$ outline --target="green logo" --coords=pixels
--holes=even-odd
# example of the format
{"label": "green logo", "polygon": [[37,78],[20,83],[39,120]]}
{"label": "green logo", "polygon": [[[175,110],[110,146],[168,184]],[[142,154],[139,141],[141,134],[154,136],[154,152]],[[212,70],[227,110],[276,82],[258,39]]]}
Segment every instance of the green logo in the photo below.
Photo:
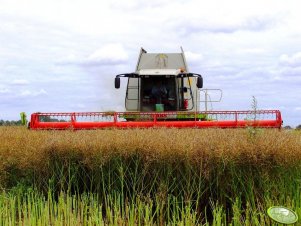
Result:
{"label": "green logo", "polygon": [[298,221],[298,217],[296,213],[292,210],[285,207],[279,206],[273,206],[268,209],[267,212],[270,218],[279,223],[286,224],[293,224],[297,222]]}

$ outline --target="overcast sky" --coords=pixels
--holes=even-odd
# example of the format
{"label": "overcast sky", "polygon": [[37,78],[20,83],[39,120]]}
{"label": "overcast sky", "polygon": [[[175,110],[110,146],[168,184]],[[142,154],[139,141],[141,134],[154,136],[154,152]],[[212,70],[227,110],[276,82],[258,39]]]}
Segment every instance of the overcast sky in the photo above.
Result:
{"label": "overcast sky", "polygon": [[229,1],[175,0],[171,1],[163,0],[142,1],[134,0],[118,1],[81,0],[0,0],[0,119],[19,120],[19,113],[24,110],[28,114],[35,112],[54,112],[124,110],[124,101],[126,80],[121,80],[123,87],[115,91],[113,82],[115,74],[134,71],[141,46],[149,52],[180,52],[181,45],[187,55],[189,71],[202,74],[204,79],[204,88],[219,88],[223,90],[223,101],[213,105],[214,110],[251,110],[252,96],[257,99],[259,109],[278,109],[282,112],[284,124],[294,126],[301,124],[301,2],[297,0],[275,0]]}

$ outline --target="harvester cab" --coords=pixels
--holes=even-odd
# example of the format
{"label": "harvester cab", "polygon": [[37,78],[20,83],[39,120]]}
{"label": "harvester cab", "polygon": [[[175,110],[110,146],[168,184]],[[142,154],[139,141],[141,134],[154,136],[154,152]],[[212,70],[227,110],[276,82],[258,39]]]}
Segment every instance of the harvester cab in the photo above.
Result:
{"label": "harvester cab", "polygon": [[190,111],[194,112],[199,110],[199,105],[200,93],[198,89],[203,88],[203,79],[200,74],[190,73],[187,66],[184,53],[182,49],[181,53],[147,53],[142,47],[138,60],[135,73],[118,74],[115,79],[115,88],[120,88],[120,78],[124,77],[128,78],[125,100],[125,106],[126,110],[131,112],[135,111],[142,112],[179,111]]}

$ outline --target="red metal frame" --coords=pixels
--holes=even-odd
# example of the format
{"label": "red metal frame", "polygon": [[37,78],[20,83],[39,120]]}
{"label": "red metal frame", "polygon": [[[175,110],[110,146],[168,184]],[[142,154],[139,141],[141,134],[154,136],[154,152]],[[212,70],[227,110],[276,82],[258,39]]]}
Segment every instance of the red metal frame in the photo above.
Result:
{"label": "red metal frame", "polygon": [[281,128],[282,122],[281,114],[279,110],[260,110],[256,111],[218,111],[196,112],[94,112],[60,113],[33,113],[31,116],[30,129],[56,129],[60,130],[69,129],[78,130],[87,129],[110,128],[142,128],[163,127],[172,128],[170,127],[181,128],[244,128],[249,127],[272,128]]}

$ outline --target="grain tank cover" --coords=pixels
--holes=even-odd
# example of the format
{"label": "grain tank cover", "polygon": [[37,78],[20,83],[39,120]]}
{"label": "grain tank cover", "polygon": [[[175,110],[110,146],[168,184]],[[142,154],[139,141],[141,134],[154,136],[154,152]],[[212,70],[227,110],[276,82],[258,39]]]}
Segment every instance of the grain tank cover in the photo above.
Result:
{"label": "grain tank cover", "polygon": [[188,72],[188,70],[183,50],[182,51],[181,53],[148,53],[143,49],[141,49],[136,69],[137,72],[143,69],[179,69],[181,68]]}

